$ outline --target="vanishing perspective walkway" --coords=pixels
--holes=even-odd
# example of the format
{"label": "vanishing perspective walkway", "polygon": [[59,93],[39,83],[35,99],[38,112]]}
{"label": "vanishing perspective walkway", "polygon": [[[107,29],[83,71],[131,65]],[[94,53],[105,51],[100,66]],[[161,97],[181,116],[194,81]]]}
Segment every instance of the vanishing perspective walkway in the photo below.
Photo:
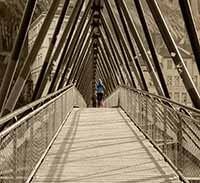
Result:
{"label": "vanishing perspective walkway", "polygon": [[85,108],[81,109],[75,108],[67,119],[49,151],[41,164],[32,181],[36,183],[45,182],[52,182],[56,183],[61,182],[110,182],[122,182],[126,183],[133,182],[151,183],[156,182],[176,183],[181,182],[176,174],[173,170],[160,154],[138,129],[124,112],[119,108]]}

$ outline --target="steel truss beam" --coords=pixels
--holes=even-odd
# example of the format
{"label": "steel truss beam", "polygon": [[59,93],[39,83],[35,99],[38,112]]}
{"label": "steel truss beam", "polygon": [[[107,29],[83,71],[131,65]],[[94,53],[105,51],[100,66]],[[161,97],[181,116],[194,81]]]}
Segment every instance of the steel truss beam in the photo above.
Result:
{"label": "steel truss beam", "polygon": [[107,53],[106,52],[103,48],[103,46],[100,40],[98,38],[98,45],[100,52],[98,52],[102,54],[102,57],[105,63],[104,67],[107,66],[107,69],[109,73],[110,71],[113,80],[114,88],[116,88],[119,84],[117,80],[117,78],[113,70],[113,69],[110,64],[111,60],[107,57]]}
{"label": "steel truss beam", "polygon": [[109,80],[111,84],[111,89],[114,90],[115,88],[115,84],[112,73],[110,72],[106,62],[105,63],[105,59],[102,53],[101,54],[101,50],[98,46],[98,57],[99,61],[101,64],[102,68],[104,68],[104,70],[109,79]]}
{"label": "steel truss beam", "polygon": [[[67,76],[68,69],[72,67],[73,61],[75,62],[77,60],[75,60],[78,55],[81,48],[88,33],[89,32],[91,20],[92,20],[91,17],[90,17],[86,24],[85,28],[83,30],[80,28],[83,26],[80,26],[79,32],[78,29],[74,36],[74,38],[71,43],[72,43],[69,48],[68,52],[65,59],[67,60],[66,62],[67,64],[65,65],[63,73],[62,73],[60,82],[58,86],[58,89],[62,88],[64,84],[65,80],[64,81],[66,74]],[[80,33],[81,31],[83,31],[81,35],[82,36],[80,37]],[[80,38],[79,40],[79,36]],[[77,48],[76,46],[77,44]],[[68,80],[67,82],[69,82]]]}
{"label": "steel truss beam", "polygon": [[34,91],[33,95],[32,100],[33,101],[37,99],[41,96],[44,89],[46,85],[48,77],[51,74],[52,70],[53,63],[54,61],[50,59],[54,48],[57,40],[58,35],[60,31],[62,24],[64,20],[67,9],[69,4],[69,0],[66,0],[64,4],[59,18],[55,29],[53,35],[53,36],[46,54],[43,65],[38,78]]}
{"label": "steel truss beam", "polygon": [[92,54],[91,52],[92,46],[92,44],[91,44],[88,49],[87,54],[83,63],[84,63],[82,67],[80,69],[80,76],[77,80],[77,81],[76,85],[79,90],[81,88],[84,77],[84,75],[87,71],[87,70],[90,65],[91,58]]}
{"label": "steel truss beam", "polygon": [[130,36],[126,22],[122,12],[118,4],[115,0],[115,2],[118,12],[120,16],[121,21],[128,41],[130,49],[131,49],[132,55],[134,59],[135,63],[132,67],[133,67],[135,71],[137,67],[137,69],[138,73],[140,77],[141,78],[138,78],[140,82],[140,86],[143,90],[148,91],[148,88],[145,80],[144,77],[141,67],[140,67],[138,59],[134,48],[133,44],[131,40],[131,36]]}
{"label": "steel truss beam", "polygon": [[135,66],[137,69],[140,77],[141,79],[141,83],[143,84],[140,84],[142,89],[145,89],[143,90],[148,91],[148,88],[145,80],[144,77],[143,73],[138,60],[134,47],[134,46],[132,42],[131,37],[129,33],[128,28],[123,15],[119,6],[117,2],[115,1],[116,6],[119,14],[120,16],[121,21],[126,35],[129,45],[130,48],[135,62]]}
{"label": "steel truss beam", "polygon": [[[144,87],[138,71],[135,63],[131,53],[130,52],[124,36],[117,21],[115,16],[114,15],[114,11],[113,13],[112,7],[108,0],[105,0],[105,5],[108,11],[109,15],[112,20],[112,23],[113,21],[115,27],[113,28],[116,29],[118,35],[120,40],[121,40],[122,44],[128,58],[130,67],[132,67],[132,69],[134,72],[134,74],[141,89],[144,89]],[[136,85],[135,87],[137,87]]]}
{"label": "steel truss beam", "polygon": [[161,83],[163,90],[165,94],[165,97],[170,98],[170,97],[166,83],[160,66],[156,51],[155,50],[155,49],[151,35],[146,22],[144,14],[144,10],[143,10],[141,2],[137,0],[134,0],[134,2],[136,7],[137,13],[138,11],[139,18],[141,22],[145,35],[152,57],[152,61],[153,61],[155,66],[155,70],[157,71],[159,79]]}
{"label": "steel truss beam", "polygon": [[133,21],[132,20],[131,16],[126,5],[123,0],[118,0],[119,5],[122,10],[124,16],[131,32],[133,37],[134,38],[143,59],[146,63],[148,71],[151,77],[155,87],[159,95],[164,96],[166,96],[165,95],[159,80],[156,74],[155,70],[147,53],[140,37],[139,33],[138,33],[135,25]]}
{"label": "steel truss beam", "polygon": [[2,109],[4,104],[5,104],[10,92],[17,66],[18,66],[20,58],[22,53],[22,49],[26,39],[27,39],[27,35],[32,18],[35,8],[36,4],[36,0],[29,0],[26,5],[26,7],[24,13],[19,30],[17,37],[15,42],[10,56],[8,61],[8,65],[6,69],[0,89],[0,113]]}
{"label": "steel truss beam", "polygon": [[[106,6],[112,23],[113,29],[114,27],[115,34],[117,38],[122,54],[124,59],[123,59],[127,70],[129,74],[131,81],[130,85],[134,87],[135,89],[136,87],[136,85],[130,68],[129,65],[130,60],[128,59],[127,60],[126,54],[130,55],[131,54],[127,53],[128,49],[125,42],[125,40],[123,38],[122,34],[119,33],[121,33],[119,27],[112,11],[111,12],[111,7],[109,10],[108,7],[110,5],[108,5]],[[103,14],[102,15],[102,16],[105,22],[106,22],[106,20]],[[124,48],[124,47],[127,48],[125,51]],[[104,1],[107,2],[107,0]],[[105,4],[107,4],[106,2]],[[129,60],[129,62],[127,61]]]}
{"label": "steel truss beam", "polygon": [[[91,30],[88,36],[85,34],[88,34],[89,25],[88,24],[88,29],[85,30],[78,43],[76,44],[78,44],[77,49],[73,52],[75,52],[71,60],[73,61],[71,61],[72,65],[71,63],[71,68],[72,68],[69,74],[69,78],[68,76],[67,81],[66,85],[67,84],[71,82],[71,80],[74,81],[74,77],[73,77],[75,70],[77,73],[77,68],[80,64],[82,62],[81,57],[83,60],[83,57],[87,48],[88,45],[91,40],[93,34],[93,30]],[[85,40],[85,44],[84,46],[84,42]],[[83,50],[82,48],[83,46]]]}
{"label": "steel truss beam", "polygon": [[[92,60],[93,54],[91,53],[87,63],[88,63],[86,69],[85,68],[81,79],[80,88],[80,92],[81,90],[84,95],[85,93],[85,92],[88,88],[89,84],[92,80],[93,75],[92,71],[93,65]],[[87,92],[86,93],[87,95]]]}
{"label": "steel truss beam", "polygon": [[61,0],[53,0],[44,21],[42,25],[38,35],[36,39],[30,52],[25,60],[23,67],[22,67],[18,77],[11,91],[2,113],[2,115],[5,115],[14,110],[16,104],[22,92],[24,86],[31,72],[30,69],[30,67],[34,61],[37,55],[43,41],[54,16],[60,1]]}
{"label": "steel truss beam", "polygon": [[107,76],[108,80],[110,84],[110,88],[112,92],[113,90],[114,92],[115,86],[113,82],[113,78],[106,65],[103,57],[99,49],[98,50],[98,57],[99,63],[102,69],[104,70],[105,76]]}
{"label": "steel truss beam", "polygon": [[101,44],[102,49],[104,49],[106,53],[107,57],[109,61],[108,64],[109,62],[109,67],[111,68],[113,73],[115,76],[117,83],[117,85],[120,85],[121,84],[119,78],[120,75],[118,74],[120,73],[117,68],[115,64],[114,63],[114,59],[112,53],[111,55],[111,51],[107,45],[102,34],[100,33],[101,36],[99,37],[102,38],[98,41],[102,42],[102,46]]}
{"label": "steel truss beam", "polygon": [[99,31],[101,39],[106,50],[108,50],[108,57],[111,57],[112,63],[111,61],[112,67],[116,70],[115,74],[116,72],[116,75],[118,75],[120,79],[120,84],[125,84],[125,80],[120,67],[117,60],[116,56],[114,52],[114,50],[112,50],[111,44],[109,39],[108,41],[109,45],[107,45],[105,37],[103,33],[99,27]]}
{"label": "steel truss beam", "polygon": [[187,30],[191,45],[195,58],[198,70],[200,74],[200,47],[197,32],[196,28],[192,14],[192,13],[189,0],[179,0],[179,2],[181,10],[185,24]]}
{"label": "steel truss beam", "polygon": [[170,54],[173,60],[177,70],[179,74],[182,79],[186,89],[188,92],[195,107],[199,109],[200,109],[200,96],[196,88],[188,71],[186,67],[182,57],[176,45],[174,40],[171,35],[167,25],[164,19],[156,1],[154,0],[148,0],[146,1],[157,24],[163,38]]}
{"label": "steel truss beam", "polygon": [[76,86],[78,87],[80,83],[80,78],[82,78],[82,75],[85,68],[86,68],[87,62],[90,56],[91,49],[93,45],[93,41],[91,41],[87,47],[87,51],[84,52],[86,52],[83,58],[84,59],[80,59],[81,63],[81,64],[78,69],[78,71],[75,77],[74,76],[74,80],[78,81],[76,82]]}
{"label": "steel truss beam", "polygon": [[66,59],[69,55],[69,50],[71,54],[71,47],[75,38],[75,35],[74,35],[72,39],[73,32],[75,34],[76,34],[81,31],[85,21],[87,17],[88,13],[90,9],[91,1],[89,2],[88,3],[86,10],[84,13],[83,17],[82,17],[80,22],[77,28],[76,32],[75,33],[75,28],[77,24],[78,20],[82,7],[84,1],[82,0],[81,3],[77,1],[76,5],[71,15],[72,19],[70,23],[72,24],[72,28],[68,30],[70,30],[68,38],[66,42],[65,43],[60,59],[58,63],[58,65],[54,76],[51,84],[49,88],[48,94],[56,90],[56,87],[58,83],[59,78],[60,80],[60,75],[62,75],[62,73],[67,64],[68,59]]}
{"label": "steel truss beam", "polygon": [[108,74],[108,70],[103,66],[104,62],[101,58],[100,54],[99,52],[97,56],[98,58],[98,62],[97,63],[102,72],[103,76],[104,75],[106,81],[107,81],[106,85],[107,83],[107,88],[111,91],[115,90],[114,89],[114,85],[113,87],[112,83],[113,85],[112,80],[110,74],[109,72]]}
{"label": "steel truss beam", "polygon": [[121,69],[122,67],[122,74],[123,72],[126,76],[127,81],[128,79],[128,83],[132,83],[131,82],[130,76],[126,67],[126,65],[123,61],[123,59],[116,46],[117,43],[116,42],[106,22],[103,16],[101,15],[103,14],[100,14],[101,22],[103,26],[103,28],[106,34],[106,36],[109,41],[110,44],[111,42],[111,45],[110,45],[112,52],[113,50],[113,55],[117,54],[116,55],[117,66],[118,64]]}
{"label": "steel truss beam", "polygon": [[87,52],[86,52],[90,43],[90,41],[92,45],[91,38],[93,34],[93,32],[92,30],[87,38],[86,37],[85,43],[81,51],[79,48],[78,53],[81,53],[79,54],[75,54],[77,55],[76,58],[74,58],[72,62],[74,63],[74,66],[72,66],[72,69],[68,78],[67,81],[66,86],[69,83],[75,83],[75,82],[77,78],[77,76],[80,70],[81,65],[82,66],[84,58],[85,55],[86,57]]}
{"label": "steel truss beam", "polygon": [[126,83],[125,77],[123,73],[123,68],[121,68],[121,65],[118,58],[117,59],[116,50],[115,50],[113,45],[107,34],[107,32],[104,37],[104,35],[102,29],[103,31],[103,28],[99,28],[99,31],[102,36],[104,39],[105,40],[107,39],[108,44],[109,42],[109,50],[111,50],[112,55],[114,58],[113,57],[114,63],[116,68],[117,66],[117,69],[120,75],[121,81],[121,83],[125,85]]}

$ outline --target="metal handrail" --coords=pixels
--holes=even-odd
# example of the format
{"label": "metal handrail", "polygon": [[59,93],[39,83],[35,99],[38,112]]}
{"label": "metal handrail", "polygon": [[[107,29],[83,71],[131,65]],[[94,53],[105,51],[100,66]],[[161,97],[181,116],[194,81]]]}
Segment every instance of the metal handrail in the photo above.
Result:
{"label": "metal handrail", "polygon": [[[57,96],[54,94],[51,95],[55,97],[56,98],[54,98],[41,106],[33,111],[29,114],[24,117],[15,123],[11,126],[1,132],[0,133],[0,138],[4,137],[7,134],[11,131],[18,127],[20,124],[21,126],[23,122],[27,122],[25,121],[32,117],[40,111],[42,110],[50,104],[57,100],[59,98],[67,92],[73,88],[71,87],[67,89],[66,87],[64,90],[62,88],[62,92],[64,93],[59,92],[55,92],[58,94],[59,93],[61,94]],[[36,102],[33,102],[34,106],[36,105]],[[52,97],[48,97],[48,99],[50,98]],[[46,100],[41,100],[44,101]],[[63,92],[64,91],[66,92]]]}
{"label": "metal handrail", "polygon": [[[38,106],[32,111],[26,115],[23,115],[23,117],[7,128],[0,132],[0,182],[5,180],[11,180],[14,182],[20,181],[25,183],[33,175],[39,164],[42,160],[52,144],[62,126],[66,121],[74,106],[85,107],[87,106],[83,98],[77,90],[73,87],[69,87],[44,98],[50,99],[51,100],[41,100],[43,101],[42,105]],[[52,100],[51,96],[53,96]]]}
{"label": "metal handrail", "polygon": [[181,107],[191,111],[194,112],[199,113],[200,115],[200,109],[195,108],[188,106],[182,104],[172,100],[164,97],[162,96],[147,92],[147,91],[142,90],[130,87],[128,86],[123,85],[119,86],[121,87],[132,90],[136,92],[144,94],[148,96],[150,96],[154,98],[159,99],[162,101],[171,103],[175,105],[177,105]]}
{"label": "metal handrail", "polygon": [[[179,176],[184,182],[189,182],[186,177],[190,177],[194,176],[199,177],[200,175],[196,172],[200,172],[200,168],[199,164],[200,160],[199,153],[200,155],[200,146],[199,148],[200,140],[199,136],[200,134],[200,121],[198,117],[200,117],[200,110],[187,106],[185,106],[179,103],[163,97],[140,90],[132,88],[125,86],[119,86],[111,96],[106,98],[105,103],[105,107],[111,107],[117,105],[122,108],[135,124],[158,150]],[[191,168],[189,172],[184,168],[188,167],[184,160],[190,161]],[[189,156],[192,159],[188,159]]]}
{"label": "metal handrail", "polygon": [[53,93],[43,97],[22,107],[14,111],[13,112],[6,115],[1,118],[0,119],[0,126],[6,123],[10,120],[17,117],[18,116],[31,109],[34,109],[34,107],[38,106],[38,105],[43,103],[50,99],[54,98],[55,97],[64,91],[71,88],[72,87],[74,86],[71,84],[69,85],[68,85],[64,88],[57,91]]}

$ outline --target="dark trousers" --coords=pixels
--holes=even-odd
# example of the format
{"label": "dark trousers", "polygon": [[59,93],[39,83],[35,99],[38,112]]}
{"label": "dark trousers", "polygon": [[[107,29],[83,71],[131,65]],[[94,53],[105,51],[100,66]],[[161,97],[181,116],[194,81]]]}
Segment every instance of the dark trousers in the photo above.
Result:
{"label": "dark trousers", "polygon": [[100,101],[103,99],[103,93],[97,93],[97,100]]}

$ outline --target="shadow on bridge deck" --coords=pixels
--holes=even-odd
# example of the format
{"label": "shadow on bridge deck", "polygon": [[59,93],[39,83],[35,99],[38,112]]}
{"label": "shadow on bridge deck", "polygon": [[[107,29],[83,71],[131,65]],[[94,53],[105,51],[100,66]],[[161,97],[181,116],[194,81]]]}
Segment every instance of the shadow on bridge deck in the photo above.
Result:
{"label": "shadow on bridge deck", "polygon": [[147,139],[142,134],[134,125],[122,110],[117,108],[89,108],[85,109],[74,109],[69,117],[41,165],[33,178],[32,182],[95,182],[121,182],[125,183],[132,182],[161,182],[174,183],[181,182],[176,174],[173,170]]}

